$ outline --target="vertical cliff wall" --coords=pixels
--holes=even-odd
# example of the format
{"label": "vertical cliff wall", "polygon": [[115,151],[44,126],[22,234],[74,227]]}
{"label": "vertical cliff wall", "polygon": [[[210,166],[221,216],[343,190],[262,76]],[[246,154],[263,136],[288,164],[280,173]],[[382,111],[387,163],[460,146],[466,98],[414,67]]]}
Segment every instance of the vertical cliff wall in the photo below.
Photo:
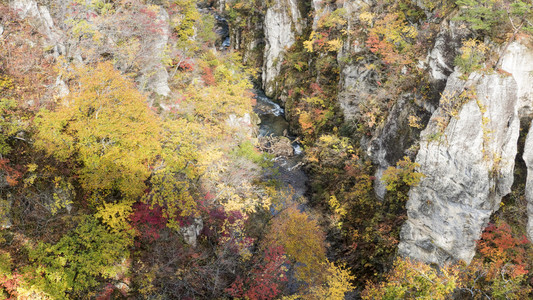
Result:
{"label": "vertical cliff wall", "polygon": [[[514,161],[517,154],[517,143],[520,129],[519,112],[530,106],[533,102],[531,91],[533,84],[531,58],[531,51],[521,44],[516,42],[509,45],[501,60],[503,69],[508,74],[473,74],[466,80],[461,79],[457,71],[449,78],[438,108],[427,127],[422,134],[417,161],[420,165],[420,172],[426,175],[419,186],[412,188],[409,194],[408,209],[408,219],[402,230],[400,253],[426,261],[441,264],[450,260],[462,260],[468,262],[474,257],[476,243],[493,213],[498,210],[502,197],[510,192],[513,181]],[[524,157],[527,165],[531,166],[531,140],[528,136]],[[531,195],[531,186],[529,180],[526,195]],[[531,224],[528,229],[531,236]]]}
{"label": "vertical cliff wall", "polygon": [[[512,43],[508,48],[502,60],[502,69],[510,73],[517,84],[518,110],[521,117],[525,117],[530,119],[533,115],[533,49],[520,43]],[[526,197],[528,204],[527,208],[529,218],[527,228],[529,241],[533,241],[533,132],[530,126],[525,144],[523,158],[527,166]]]}
{"label": "vertical cliff wall", "polygon": [[[418,37],[425,33],[423,52],[410,66],[400,67],[384,78],[394,62],[383,62],[385,51],[402,51],[394,48],[381,49],[386,44],[372,44],[368,36],[382,21],[378,16],[391,16],[386,7],[374,2],[357,1],[329,2],[312,0],[310,16],[300,15],[296,1],[278,1],[267,5],[264,18],[263,87],[268,95],[287,95],[299,88],[299,84],[278,80],[288,47],[302,41],[314,45],[303,64],[311,84],[323,85],[323,69],[321,64],[330,53],[317,50],[317,44],[326,43],[340,36],[343,43],[336,51],[336,66],[339,80],[335,91],[336,105],[354,141],[373,163],[375,179],[374,190],[380,200],[386,199],[386,189],[381,179],[384,172],[405,156],[415,159],[420,166],[418,171],[425,175],[419,186],[411,188],[407,205],[408,219],[402,230],[399,253],[428,262],[442,264],[449,261],[463,260],[469,262],[474,255],[476,243],[494,212],[498,210],[502,197],[511,192],[521,115],[532,111],[531,46],[526,38],[521,42],[484,42],[492,51],[483,58],[482,71],[466,74],[458,68],[456,58],[463,53],[465,42],[480,35],[457,17],[457,7],[418,1],[403,11],[408,20],[398,24],[403,27],[417,22]],[[526,143],[524,159],[529,169],[527,191],[528,202],[532,203],[533,139],[530,133]],[[319,27],[325,22],[335,22],[339,19],[326,19],[335,12],[342,16],[342,21],[325,29]],[[383,118],[368,128],[364,128],[367,116]],[[361,110],[377,99],[383,102],[371,111]],[[318,43],[310,33],[321,31],[320,35]],[[533,237],[533,221],[529,221],[529,234]],[[310,91],[302,93],[304,98],[318,93]],[[378,36],[386,42],[386,32],[380,32]],[[299,115],[294,112],[290,117],[299,121]],[[331,38],[335,29],[342,34]],[[396,80],[401,83],[390,82],[391,75]],[[417,81],[411,88],[409,80]],[[533,203],[528,208],[533,215]],[[399,37],[396,46],[402,42]]]}
{"label": "vertical cliff wall", "polygon": [[442,264],[450,260],[463,260],[469,263],[475,251],[475,241],[478,240],[492,213],[499,208],[501,197],[509,193],[512,184],[514,161],[517,151],[519,123],[517,112],[517,84],[511,76],[473,74],[466,80],[460,79],[458,73],[454,73],[448,81],[439,109],[434,113],[427,127],[422,134],[416,162],[420,164],[420,170],[425,176],[419,185],[411,189],[407,205],[408,219],[402,230],[400,248],[401,254],[417,258],[427,262]]}
{"label": "vertical cliff wall", "polygon": [[262,73],[263,88],[267,96],[273,96],[275,91],[281,88],[276,84],[276,77],[280,75],[281,65],[285,51],[294,44],[297,35],[302,34],[304,24],[304,20],[301,15],[299,8],[298,0],[275,0],[271,5],[267,7],[264,19],[264,38],[265,42],[264,57]]}

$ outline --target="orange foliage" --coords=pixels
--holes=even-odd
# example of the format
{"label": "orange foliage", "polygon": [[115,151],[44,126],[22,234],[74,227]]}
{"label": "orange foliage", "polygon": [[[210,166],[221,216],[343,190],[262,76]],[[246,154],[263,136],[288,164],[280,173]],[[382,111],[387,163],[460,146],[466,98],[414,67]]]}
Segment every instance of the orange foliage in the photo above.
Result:
{"label": "orange foliage", "polygon": [[34,28],[26,21],[21,19],[10,9],[0,3],[0,16],[2,16],[2,24],[4,24],[4,31],[0,38],[0,75],[7,74],[12,79],[15,88],[10,90],[11,98],[16,99],[22,104],[29,106],[35,109],[39,109],[40,101],[44,98],[50,98],[52,89],[49,88],[56,76],[53,70],[54,59],[52,55],[46,55],[41,46],[44,42],[44,37],[36,33]]}
{"label": "orange foliage", "polygon": [[511,226],[503,221],[496,224],[490,224],[485,230],[482,235],[482,239],[478,241],[478,251],[486,262],[490,263],[489,276],[491,277],[497,275],[496,273],[501,271],[505,267],[507,274],[513,277],[524,275],[528,273],[527,267],[525,246],[530,243],[524,235],[521,239],[513,237]]}
{"label": "orange foliage", "polygon": [[18,180],[22,177],[22,172],[19,171],[9,165],[9,159],[0,159],[0,170],[2,170],[6,172],[6,179],[7,183],[11,186],[15,186],[18,184]]}
{"label": "orange foliage", "polygon": [[205,84],[208,85],[215,85],[216,83],[216,81],[212,69],[208,67],[204,67],[203,69],[203,73],[202,78]]}

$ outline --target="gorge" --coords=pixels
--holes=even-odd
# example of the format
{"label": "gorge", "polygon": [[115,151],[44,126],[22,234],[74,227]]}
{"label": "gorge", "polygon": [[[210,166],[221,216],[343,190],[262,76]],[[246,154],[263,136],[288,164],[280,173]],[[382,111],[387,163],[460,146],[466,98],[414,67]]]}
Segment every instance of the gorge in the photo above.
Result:
{"label": "gorge", "polygon": [[211,0],[207,1],[105,0],[0,0],[0,282],[0,298],[13,299],[372,299],[524,299],[532,297],[533,215],[533,3],[529,0],[337,0]]}

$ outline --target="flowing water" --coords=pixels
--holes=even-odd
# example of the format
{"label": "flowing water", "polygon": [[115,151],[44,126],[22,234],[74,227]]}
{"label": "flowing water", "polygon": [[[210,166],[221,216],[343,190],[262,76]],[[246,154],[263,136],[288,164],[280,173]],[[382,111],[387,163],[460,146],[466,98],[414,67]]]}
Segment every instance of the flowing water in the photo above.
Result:
{"label": "flowing water", "polygon": [[[278,156],[274,158],[274,167],[278,168],[278,173],[267,174],[267,177],[273,178],[282,182],[285,187],[293,187],[295,199],[302,196],[306,193],[306,183],[308,179],[304,171],[301,169],[303,156],[303,150],[301,145],[296,141],[296,137],[289,135],[289,124],[285,118],[284,109],[279,105],[265,95],[263,91],[259,89],[255,89],[257,103],[253,111],[258,115],[261,121],[259,128],[259,137],[271,136],[278,137],[285,136],[290,139],[294,150],[294,155],[289,157],[283,156]],[[219,49],[222,51],[228,51],[230,44],[229,27],[226,19],[215,13],[214,16],[217,24],[216,33],[219,38],[220,45]]]}
{"label": "flowing water", "polygon": [[283,156],[278,156],[274,158],[274,167],[278,168],[279,174],[269,174],[279,180],[287,187],[291,186],[294,191],[294,196],[299,197],[304,195],[306,191],[306,183],[308,179],[305,173],[301,168],[302,164],[303,154],[302,146],[297,142],[296,137],[289,135],[289,125],[285,117],[284,110],[282,107],[266,96],[262,90],[256,89],[255,91],[257,103],[253,111],[258,115],[261,121],[259,128],[259,137],[270,136],[285,136],[290,139],[294,150],[294,155],[289,157]]}

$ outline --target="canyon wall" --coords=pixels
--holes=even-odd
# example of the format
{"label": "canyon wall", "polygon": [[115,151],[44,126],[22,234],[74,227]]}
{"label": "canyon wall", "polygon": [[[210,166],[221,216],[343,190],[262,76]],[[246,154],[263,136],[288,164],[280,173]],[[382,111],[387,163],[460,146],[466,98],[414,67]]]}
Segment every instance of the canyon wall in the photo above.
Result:
{"label": "canyon wall", "polygon": [[[422,1],[419,6],[426,14],[427,19],[437,24],[437,32],[425,56],[418,57],[418,67],[424,74],[430,87],[429,95],[422,98],[418,92],[404,92],[399,94],[388,111],[382,125],[363,137],[358,141],[374,165],[376,178],[374,187],[377,197],[383,200],[387,192],[381,179],[384,172],[405,156],[413,158],[419,166],[417,171],[425,175],[418,186],[411,188],[407,205],[407,219],[402,229],[398,253],[427,262],[440,264],[461,260],[469,262],[475,254],[476,243],[494,212],[499,209],[502,198],[510,193],[514,175],[521,116],[531,113],[533,80],[532,49],[528,40],[505,43],[500,46],[495,69],[502,71],[475,72],[467,74],[455,66],[454,59],[460,54],[462,43],[472,37],[472,31],[453,17],[439,19],[438,13],[425,7]],[[321,19],[336,10],[342,9],[346,20],[343,29],[350,32],[364,26],[361,15],[375,4],[361,1],[345,1],[341,3],[327,3],[323,1],[312,1],[310,18],[300,15],[296,1],[275,0],[266,8],[264,23],[264,58],[262,74],[263,87],[268,95],[287,95],[286,87],[277,82],[286,51],[297,41],[308,37],[300,35],[318,30]],[[361,116],[360,106],[371,95],[377,93],[380,84],[376,70],[368,67],[376,58],[364,48],[366,40],[350,34],[338,52],[339,78],[337,89],[337,104],[347,123]],[[528,168],[526,193],[529,204],[528,213],[533,216],[533,134],[528,134],[523,156]],[[421,129],[410,127],[409,116],[416,116],[420,121]],[[530,217],[528,232],[533,237],[533,222]]]}

